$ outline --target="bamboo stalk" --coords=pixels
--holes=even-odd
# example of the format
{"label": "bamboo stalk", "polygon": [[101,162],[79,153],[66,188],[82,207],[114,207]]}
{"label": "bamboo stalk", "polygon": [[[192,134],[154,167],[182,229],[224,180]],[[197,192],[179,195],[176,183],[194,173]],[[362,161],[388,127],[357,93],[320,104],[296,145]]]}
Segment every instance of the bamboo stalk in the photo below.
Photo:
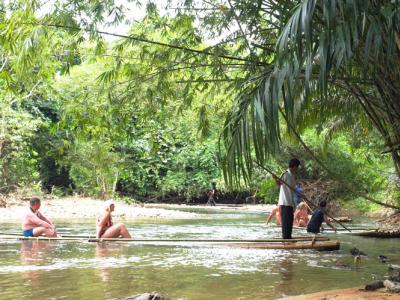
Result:
{"label": "bamboo stalk", "polygon": [[317,241],[327,241],[331,240],[327,237],[300,236],[290,239],[272,238],[274,239],[135,239],[113,238],[94,238],[81,236],[81,237],[68,236],[58,237],[47,237],[43,236],[37,237],[26,237],[10,234],[0,234],[0,239],[30,240],[35,241],[35,240],[50,241],[78,241],[101,242],[109,241],[112,242],[135,242],[139,243],[154,242],[168,242],[175,243],[179,242],[202,243],[281,243],[283,242],[292,243],[310,241],[314,240]]}
{"label": "bamboo stalk", "polygon": [[93,242],[98,243],[105,242],[126,243],[130,243],[138,245],[142,244],[146,245],[161,245],[168,246],[188,243],[194,245],[209,245],[244,248],[291,250],[300,250],[304,249],[317,250],[338,250],[340,247],[340,241],[332,240],[326,237],[299,237],[292,239],[268,239],[250,240],[228,239],[209,239],[205,240],[193,239],[134,239],[112,238],[96,239],[98,238],[54,237],[26,237],[11,235],[0,235],[0,239],[24,241],[43,241],[41,242],[58,241]]}

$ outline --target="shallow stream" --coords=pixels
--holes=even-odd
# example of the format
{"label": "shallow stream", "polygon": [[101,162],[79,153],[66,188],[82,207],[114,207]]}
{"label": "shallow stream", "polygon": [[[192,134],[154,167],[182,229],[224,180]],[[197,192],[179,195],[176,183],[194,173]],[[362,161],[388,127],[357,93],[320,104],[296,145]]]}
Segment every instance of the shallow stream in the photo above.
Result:
{"label": "shallow stream", "polygon": [[[287,295],[294,295],[330,289],[354,287],[389,274],[388,265],[400,265],[399,239],[382,240],[352,236],[341,233],[335,234],[325,234],[341,241],[341,250],[331,252],[268,250],[202,246],[143,246],[125,244],[54,241],[12,241],[0,240],[0,299],[111,299],[133,295],[151,291],[158,291],[174,299],[274,299]],[[265,226],[265,215],[260,213],[250,213],[201,211],[203,218],[194,220],[157,220],[153,219],[129,221],[123,220],[135,238],[261,239],[280,236],[280,228]],[[58,220],[57,225],[59,232],[70,234],[94,234],[94,223],[90,220],[82,220],[70,222]],[[353,247],[357,247],[369,256],[363,258],[359,267],[355,266],[349,251]],[[20,224],[0,224],[3,232],[14,232],[19,231]],[[366,219],[359,219],[350,227],[371,226],[372,222]],[[378,255],[386,255],[390,260],[384,264],[378,259]],[[304,235],[303,231],[296,230],[295,235]]]}

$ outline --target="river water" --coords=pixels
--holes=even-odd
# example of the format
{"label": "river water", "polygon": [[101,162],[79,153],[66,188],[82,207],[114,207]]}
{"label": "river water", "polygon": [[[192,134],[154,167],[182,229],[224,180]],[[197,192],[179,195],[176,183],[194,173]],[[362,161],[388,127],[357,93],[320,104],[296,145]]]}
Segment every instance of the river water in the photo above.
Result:
{"label": "river water", "polygon": [[[0,299],[113,299],[157,290],[173,299],[274,299],[287,295],[294,295],[330,289],[354,287],[390,274],[388,265],[400,266],[399,239],[380,240],[333,233],[327,235],[341,241],[341,250],[330,252],[269,250],[257,249],[229,248],[218,246],[183,246],[133,245],[126,244],[53,241],[26,241],[0,240]],[[203,218],[192,220],[146,220],[124,221],[133,235],[137,238],[261,239],[280,236],[280,228],[265,226],[265,215],[258,213],[233,213],[208,211]],[[92,220],[81,220],[72,222],[57,221],[59,231],[70,234],[93,234],[94,229]],[[357,247],[366,253],[368,257],[363,257],[359,267],[355,266],[349,251],[352,247]],[[2,232],[15,232],[19,230],[19,224],[1,224]],[[359,220],[352,226],[371,225],[371,220]],[[383,263],[378,259],[378,255],[386,255],[389,259],[389,263]],[[304,235],[304,232],[296,231],[296,235]]]}

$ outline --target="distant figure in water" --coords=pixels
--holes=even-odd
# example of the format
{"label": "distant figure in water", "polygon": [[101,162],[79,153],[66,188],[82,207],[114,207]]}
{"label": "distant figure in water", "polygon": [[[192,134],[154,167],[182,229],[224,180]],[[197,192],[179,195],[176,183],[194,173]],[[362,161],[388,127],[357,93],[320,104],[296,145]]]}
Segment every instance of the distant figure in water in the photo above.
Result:
{"label": "distant figure in water", "polygon": [[314,233],[320,233],[320,230],[322,226],[322,223],[325,221],[327,225],[329,225],[336,233],[336,229],[335,227],[329,220],[325,212],[326,207],[326,203],[327,204],[325,200],[321,200],[319,204],[319,208],[316,209],[312,215],[312,216],[307,226],[307,232]]}
{"label": "distant figure in water", "polygon": [[278,206],[276,206],[271,212],[267,220],[267,225],[275,215],[276,220],[276,224],[280,226],[281,224],[281,220],[280,207]]}
{"label": "distant figure in water", "polygon": [[102,216],[97,219],[96,238],[117,238],[121,236],[124,238],[131,238],[131,236],[127,229],[125,225],[121,223],[113,225],[111,213],[114,211],[115,207],[113,200],[109,200],[105,201],[104,206],[105,210]]}
{"label": "distant figure in water", "polygon": [[215,203],[214,197],[216,197],[217,192],[216,183],[214,182],[212,182],[212,188],[208,191],[207,196],[208,196],[208,200],[206,204],[206,205],[215,206],[216,206],[216,201]]}
{"label": "distant figure in water", "polygon": [[309,216],[308,214],[309,210],[306,203],[304,202],[300,202],[300,203],[297,207],[294,214],[294,226],[301,227],[307,227],[309,220]]}
{"label": "distant figure in water", "polygon": [[24,217],[22,227],[24,237],[35,237],[40,236],[44,234],[48,237],[57,237],[56,229],[53,223],[49,220],[39,211],[41,204],[41,200],[35,196],[30,199],[30,206],[29,210]]}

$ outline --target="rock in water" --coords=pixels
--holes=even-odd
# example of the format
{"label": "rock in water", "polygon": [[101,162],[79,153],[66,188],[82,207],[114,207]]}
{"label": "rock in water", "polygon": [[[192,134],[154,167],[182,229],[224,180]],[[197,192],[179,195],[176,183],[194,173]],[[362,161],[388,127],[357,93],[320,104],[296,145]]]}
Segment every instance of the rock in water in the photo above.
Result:
{"label": "rock in water", "polygon": [[354,260],[354,265],[357,267],[359,267],[361,263],[361,257],[360,255],[356,255],[355,257],[354,255],[354,258],[353,262]]}
{"label": "rock in water", "polygon": [[358,256],[356,255],[362,256],[366,256],[366,254],[358,249],[359,248],[353,247],[355,248],[350,249],[350,253],[354,256]]}
{"label": "rock in water", "polygon": [[381,280],[376,280],[378,281],[374,281],[366,285],[365,288],[366,291],[373,291],[384,287],[383,281]]}
{"label": "rock in water", "polygon": [[389,258],[383,255],[379,255],[378,258],[382,263],[386,263],[388,259]]}
{"label": "rock in water", "polygon": [[400,283],[400,271],[398,274],[390,277],[389,279],[392,281]]}
{"label": "rock in water", "polygon": [[398,265],[392,264],[388,266],[388,270],[390,271],[394,271],[398,270],[396,271],[400,270],[400,266]]}
{"label": "rock in water", "polygon": [[385,280],[383,283],[385,287],[386,287],[389,292],[396,293],[400,293],[400,284],[389,280]]}
{"label": "rock in water", "polygon": [[124,298],[120,298],[119,300],[168,300],[170,299],[162,295],[157,292],[152,292],[150,293],[146,293],[132,296]]}

